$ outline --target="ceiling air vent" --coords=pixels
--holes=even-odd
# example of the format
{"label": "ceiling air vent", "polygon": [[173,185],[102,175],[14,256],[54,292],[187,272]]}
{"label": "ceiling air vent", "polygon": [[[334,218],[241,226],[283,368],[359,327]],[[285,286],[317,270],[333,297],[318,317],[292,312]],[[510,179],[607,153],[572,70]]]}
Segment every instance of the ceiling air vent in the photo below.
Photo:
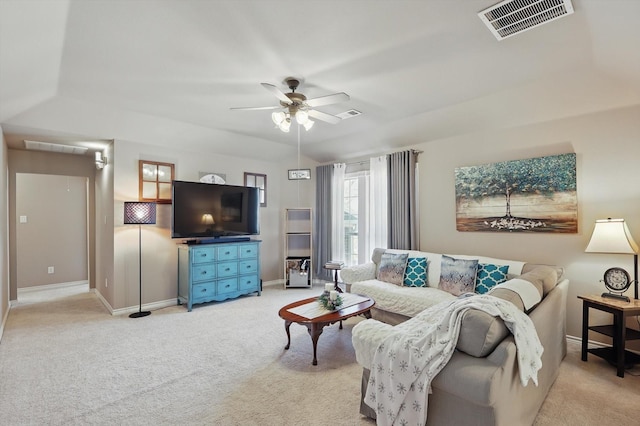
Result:
{"label": "ceiling air vent", "polygon": [[361,115],[362,114],[360,111],[353,109],[346,111],[336,115],[337,116],[341,118],[343,120]]}
{"label": "ceiling air vent", "polygon": [[36,141],[24,140],[26,148],[30,150],[37,150],[42,151],[62,153],[69,154],[75,154],[82,155],[87,152],[88,148],[84,147],[66,145],[53,143],[49,143]]}
{"label": "ceiling air vent", "polygon": [[505,0],[477,14],[480,18],[499,41],[514,35],[573,13],[574,12],[571,0]]}

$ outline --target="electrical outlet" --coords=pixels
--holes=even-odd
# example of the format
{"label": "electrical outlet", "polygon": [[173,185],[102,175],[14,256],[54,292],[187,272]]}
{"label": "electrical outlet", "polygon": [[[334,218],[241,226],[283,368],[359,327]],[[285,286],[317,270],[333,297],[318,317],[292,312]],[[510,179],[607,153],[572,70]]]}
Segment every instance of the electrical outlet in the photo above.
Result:
{"label": "electrical outlet", "polygon": [[109,287],[108,286],[108,278],[105,278],[105,288]]}
{"label": "electrical outlet", "polygon": [[49,266],[47,270],[48,274],[54,274],[54,266]]}

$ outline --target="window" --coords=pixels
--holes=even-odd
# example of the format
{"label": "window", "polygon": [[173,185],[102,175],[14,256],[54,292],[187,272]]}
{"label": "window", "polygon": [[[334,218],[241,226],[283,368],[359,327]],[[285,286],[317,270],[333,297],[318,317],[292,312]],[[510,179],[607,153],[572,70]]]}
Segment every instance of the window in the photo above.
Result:
{"label": "window", "polygon": [[139,200],[155,202],[161,204],[170,204],[172,196],[172,182],[174,179],[174,165],[170,163],[165,163],[141,160],[139,162]]}
{"label": "window", "polygon": [[343,203],[344,207],[344,250],[345,264],[350,265],[365,263],[370,255],[367,251],[367,216],[368,172],[362,171],[353,173],[346,173],[344,181],[344,199]]}

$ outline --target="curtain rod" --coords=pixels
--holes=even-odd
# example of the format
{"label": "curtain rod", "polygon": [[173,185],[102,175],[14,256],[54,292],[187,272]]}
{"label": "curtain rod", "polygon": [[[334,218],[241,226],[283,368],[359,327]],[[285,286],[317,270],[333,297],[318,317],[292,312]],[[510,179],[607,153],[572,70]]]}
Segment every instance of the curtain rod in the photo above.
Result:
{"label": "curtain rod", "polygon": [[[359,160],[361,161],[349,162],[345,163],[346,166],[351,165],[361,165],[369,163],[369,160]],[[408,150],[410,151],[414,154],[418,155],[423,153],[425,151],[413,149]],[[384,155],[390,155],[388,154],[381,154]]]}

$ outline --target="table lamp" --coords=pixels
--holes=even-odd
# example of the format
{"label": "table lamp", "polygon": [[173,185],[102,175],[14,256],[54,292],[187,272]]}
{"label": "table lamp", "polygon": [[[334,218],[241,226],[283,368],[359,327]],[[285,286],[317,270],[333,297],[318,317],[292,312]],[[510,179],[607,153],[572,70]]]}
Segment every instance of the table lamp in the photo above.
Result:
{"label": "table lamp", "polygon": [[638,300],[638,257],[639,247],[633,239],[624,219],[609,219],[597,220],[589,243],[584,252],[595,253],[626,254],[634,254],[634,282],[631,281],[629,275],[626,270],[618,267],[609,268],[604,275],[604,282],[609,292],[602,294],[602,297],[607,297],[630,301],[628,297],[621,294],[628,289],[631,283],[634,283],[634,298]]}

